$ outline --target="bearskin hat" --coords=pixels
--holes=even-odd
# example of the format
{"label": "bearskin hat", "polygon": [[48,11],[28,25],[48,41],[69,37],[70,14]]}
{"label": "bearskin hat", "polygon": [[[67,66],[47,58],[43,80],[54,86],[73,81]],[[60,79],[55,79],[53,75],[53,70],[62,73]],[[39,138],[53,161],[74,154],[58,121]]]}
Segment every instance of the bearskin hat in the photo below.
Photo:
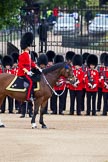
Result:
{"label": "bearskin hat", "polygon": [[87,58],[87,64],[89,68],[91,64],[92,65],[96,65],[94,66],[96,67],[98,63],[98,57],[96,55],[92,54],[90,54]]}
{"label": "bearskin hat", "polygon": [[105,52],[101,54],[100,57],[100,62],[101,64],[104,63],[104,59],[107,54],[106,52]]}
{"label": "bearskin hat", "polygon": [[3,57],[4,56],[0,55],[0,64],[2,64],[2,61]]}
{"label": "bearskin hat", "polygon": [[38,65],[40,66],[42,64],[47,65],[48,63],[48,59],[46,55],[47,54],[41,54],[38,58]]}
{"label": "bearskin hat", "polygon": [[76,53],[73,57],[72,61],[74,66],[79,65],[77,66],[82,66],[83,60],[81,55],[77,54]]}
{"label": "bearskin hat", "polygon": [[64,57],[63,56],[58,54],[58,56],[57,54],[54,58],[54,63],[57,63],[64,62]]}
{"label": "bearskin hat", "polygon": [[69,51],[66,53],[66,57],[65,57],[67,61],[70,60],[72,61],[72,59],[75,54],[76,53],[72,51]]}
{"label": "bearskin hat", "polygon": [[83,64],[85,64],[87,60],[87,57],[91,54],[87,52],[86,52],[82,54],[83,62]]}
{"label": "bearskin hat", "polygon": [[56,55],[54,51],[50,50],[49,51],[48,50],[46,54],[48,58],[49,63],[51,61],[52,63],[55,56]]}
{"label": "bearskin hat", "polygon": [[108,66],[108,54],[106,54],[104,58],[104,66]]}
{"label": "bearskin hat", "polygon": [[11,55],[13,59],[13,63],[17,63],[18,61],[19,53],[15,52],[14,52],[12,53],[11,54]]}
{"label": "bearskin hat", "polygon": [[30,53],[31,55],[31,59],[35,62],[37,62],[38,55],[35,51],[31,51]]}
{"label": "bearskin hat", "polygon": [[5,68],[8,64],[9,65],[12,67],[13,63],[13,59],[12,56],[8,55],[7,55],[3,57],[2,63]]}
{"label": "bearskin hat", "polygon": [[20,44],[22,50],[23,49],[24,50],[25,48],[26,50],[26,48],[31,46],[33,41],[33,33],[29,32],[27,32],[22,36]]}

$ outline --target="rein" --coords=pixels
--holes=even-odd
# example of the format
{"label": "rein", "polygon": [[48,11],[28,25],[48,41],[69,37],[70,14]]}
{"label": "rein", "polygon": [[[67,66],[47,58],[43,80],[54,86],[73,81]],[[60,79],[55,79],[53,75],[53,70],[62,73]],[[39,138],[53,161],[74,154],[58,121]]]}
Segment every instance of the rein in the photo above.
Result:
{"label": "rein", "polygon": [[44,80],[45,78],[46,83],[50,88],[55,95],[59,97],[60,96],[63,94],[66,88],[66,84],[64,87],[64,89],[61,94],[56,93],[56,92],[51,86],[47,80],[44,74],[43,73]]}

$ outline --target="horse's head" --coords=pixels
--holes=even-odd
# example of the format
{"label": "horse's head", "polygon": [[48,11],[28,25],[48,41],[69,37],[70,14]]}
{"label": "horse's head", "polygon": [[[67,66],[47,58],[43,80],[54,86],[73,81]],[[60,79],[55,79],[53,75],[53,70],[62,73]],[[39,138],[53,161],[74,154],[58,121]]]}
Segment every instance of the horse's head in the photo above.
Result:
{"label": "horse's head", "polygon": [[72,68],[70,64],[66,64],[64,68],[64,72],[63,72],[65,77],[67,78],[67,84],[68,82],[72,84],[73,83],[77,80],[76,79],[73,73]]}
{"label": "horse's head", "polygon": [[64,67],[61,71],[61,75],[62,75],[67,78],[71,78],[73,80],[74,79],[74,75],[73,74],[71,65],[67,63],[65,63]]}

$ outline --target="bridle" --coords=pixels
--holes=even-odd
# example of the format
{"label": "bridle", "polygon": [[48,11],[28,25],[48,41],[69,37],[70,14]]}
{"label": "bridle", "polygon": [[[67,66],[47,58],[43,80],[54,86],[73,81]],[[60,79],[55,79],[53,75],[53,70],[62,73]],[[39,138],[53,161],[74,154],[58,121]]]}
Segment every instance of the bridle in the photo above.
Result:
{"label": "bridle", "polygon": [[55,95],[59,97],[60,96],[63,94],[66,88],[66,83],[63,90],[62,93],[59,94],[57,93],[56,92],[51,86],[46,78],[46,76],[42,73],[44,79],[46,83]]}

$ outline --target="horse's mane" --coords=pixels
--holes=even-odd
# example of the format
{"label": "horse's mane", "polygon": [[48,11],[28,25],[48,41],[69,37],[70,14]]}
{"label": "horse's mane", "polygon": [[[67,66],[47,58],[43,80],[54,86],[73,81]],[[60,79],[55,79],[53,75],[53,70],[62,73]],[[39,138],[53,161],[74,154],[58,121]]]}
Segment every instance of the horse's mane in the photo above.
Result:
{"label": "horse's mane", "polygon": [[59,68],[60,68],[64,67],[66,63],[64,62],[60,63],[55,63],[57,64],[50,66],[52,67],[48,67],[44,69],[43,68],[43,73],[46,74],[55,70]]}

